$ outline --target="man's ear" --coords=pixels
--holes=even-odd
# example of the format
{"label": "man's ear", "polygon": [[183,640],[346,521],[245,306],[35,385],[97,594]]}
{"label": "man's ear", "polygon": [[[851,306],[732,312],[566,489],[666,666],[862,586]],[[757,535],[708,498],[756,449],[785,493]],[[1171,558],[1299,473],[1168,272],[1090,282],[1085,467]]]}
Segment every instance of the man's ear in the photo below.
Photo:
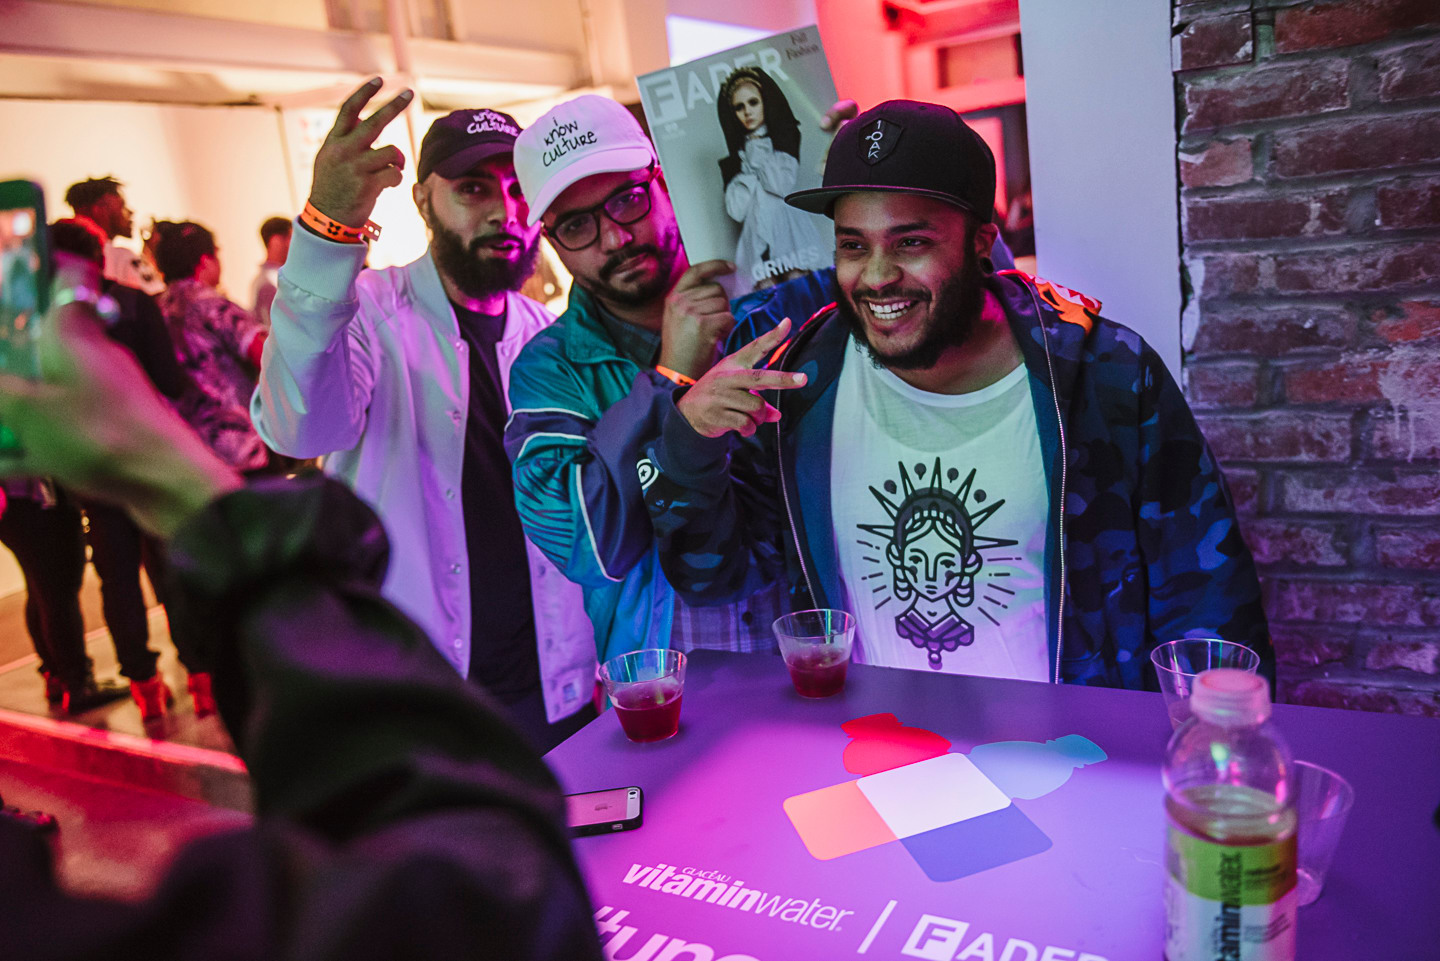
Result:
{"label": "man's ear", "polygon": [[974,245],[973,255],[978,258],[989,257],[993,246],[999,234],[999,227],[991,221],[981,225],[976,232]]}
{"label": "man's ear", "polygon": [[425,202],[428,198],[429,194],[428,189],[425,183],[417,181],[412,188],[412,198],[417,208],[421,213],[423,218],[425,207]]}

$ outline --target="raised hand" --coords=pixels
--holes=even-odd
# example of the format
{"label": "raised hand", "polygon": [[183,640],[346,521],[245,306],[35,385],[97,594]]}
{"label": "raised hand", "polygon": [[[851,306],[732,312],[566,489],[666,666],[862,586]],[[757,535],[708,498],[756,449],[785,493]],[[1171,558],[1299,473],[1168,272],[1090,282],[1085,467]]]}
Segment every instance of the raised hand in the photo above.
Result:
{"label": "raised hand", "polygon": [[785,341],[791,326],[788,318],[774,328],[718,362],[677,400],[677,409],[697,433],[709,437],[718,437],[730,431],[749,437],[763,424],[778,421],[781,413],[760,396],[758,391],[795,389],[805,385],[806,374],[754,368]]}
{"label": "raised hand", "polygon": [[335,121],[315,159],[310,203],[322,213],[336,221],[358,228],[367,222],[381,191],[401,183],[405,156],[397,146],[371,148],[379,133],[407,107],[413,98],[413,91],[406,89],[362,121],[359,113],[381,88],[382,81],[375,77],[354,91],[341,106]]}
{"label": "raised hand", "polygon": [[713,278],[733,273],[735,264],[722,260],[711,260],[692,265],[682,275],[666,299],[662,327],[660,365],[692,378],[699,378],[714,362],[718,349],[735,325],[725,290]]}
{"label": "raised hand", "polygon": [[821,119],[821,129],[827,132],[834,132],[845,122],[857,116],[860,110],[856,101],[848,99],[836,101]]}

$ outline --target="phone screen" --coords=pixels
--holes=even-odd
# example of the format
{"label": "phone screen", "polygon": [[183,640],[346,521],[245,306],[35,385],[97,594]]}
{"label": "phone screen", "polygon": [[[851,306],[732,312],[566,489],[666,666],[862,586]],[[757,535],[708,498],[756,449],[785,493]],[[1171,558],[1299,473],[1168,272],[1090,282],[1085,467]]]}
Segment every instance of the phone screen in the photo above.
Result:
{"label": "phone screen", "polygon": [[635,820],[641,813],[641,793],[638,787],[612,789],[566,796],[568,823],[573,829]]}
{"label": "phone screen", "polygon": [[42,296],[44,272],[40,231],[45,229],[34,206],[7,209],[0,207],[0,372],[33,378],[38,376],[38,361],[35,344],[37,322],[44,305]]}

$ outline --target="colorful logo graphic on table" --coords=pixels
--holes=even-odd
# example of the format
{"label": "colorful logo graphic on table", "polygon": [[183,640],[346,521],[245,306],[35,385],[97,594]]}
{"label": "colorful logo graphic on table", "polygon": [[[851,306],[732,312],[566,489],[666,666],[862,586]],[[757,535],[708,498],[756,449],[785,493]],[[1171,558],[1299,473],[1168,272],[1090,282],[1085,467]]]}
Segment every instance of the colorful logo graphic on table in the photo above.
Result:
{"label": "colorful logo graphic on table", "polygon": [[894,714],[877,714],[851,720],[841,727],[853,740],[844,748],[844,768],[860,778],[787,798],[782,805],[807,849],[817,859],[828,860],[899,841],[933,882],[951,881],[1040,853],[1052,847],[1051,839],[1012,802],[1038,798],[1063,786],[1076,769],[1108,759],[1101,747],[1076,733],[1045,742],[1009,741],[978,745],[967,754],[951,753],[951,742],[933,731],[902,725]]}

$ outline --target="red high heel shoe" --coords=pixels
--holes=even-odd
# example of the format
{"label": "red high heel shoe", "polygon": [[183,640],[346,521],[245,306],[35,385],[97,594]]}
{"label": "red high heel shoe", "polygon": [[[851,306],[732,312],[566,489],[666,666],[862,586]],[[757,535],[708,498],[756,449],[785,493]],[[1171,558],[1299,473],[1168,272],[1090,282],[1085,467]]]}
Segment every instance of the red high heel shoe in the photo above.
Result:
{"label": "red high heel shoe", "polygon": [[190,673],[188,683],[188,687],[193,701],[196,718],[204,717],[217,713],[218,709],[212,690],[210,673]]}
{"label": "red high heel shoe", "polygon": [[139,708],[143,722],[148,722],[165,717],[168,705],[173,704],[174,695],[160,674],[156,674],[145,681],[131,681],[130,686],[131,695]]}

